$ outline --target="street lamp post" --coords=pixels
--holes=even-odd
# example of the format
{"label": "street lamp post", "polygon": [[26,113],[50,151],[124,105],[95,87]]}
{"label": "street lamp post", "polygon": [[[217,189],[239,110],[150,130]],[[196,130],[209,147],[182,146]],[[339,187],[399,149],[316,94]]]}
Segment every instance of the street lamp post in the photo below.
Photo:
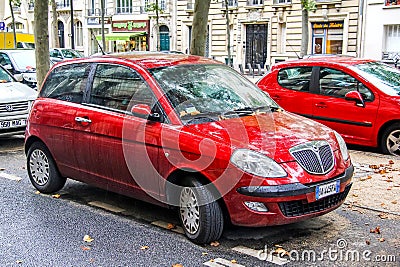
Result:
{"label": "street lamp post", "polygon": [[74,20],[73,17],[74,19],[73,11],[74,13],[73,8],[73,0],[70,0],[70,4],[71,20],[71,48],[74,49],[75,49],[74,38]]}

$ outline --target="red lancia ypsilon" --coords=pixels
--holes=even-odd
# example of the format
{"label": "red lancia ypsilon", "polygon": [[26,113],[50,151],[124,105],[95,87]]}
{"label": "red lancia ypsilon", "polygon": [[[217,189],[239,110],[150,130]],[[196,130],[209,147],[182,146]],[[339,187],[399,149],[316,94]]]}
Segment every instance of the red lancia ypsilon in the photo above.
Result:
{"label": "red lancia ypsilon", "polygon": [[285,111],[253,84],[231,68],[216,61],[195,56],[145,53],[141,54],[122,54],[63,62],[54,66],[48,74],[32,109],[26,133],[27,170],[32,183],[40,192],[49,193],[62,189],[67,177],[119,193],[161,205],[177,207],[182,225],[189,239],[199,243],[206,243],[218,239],[222,234],[224,223],[229,221],[236,225],[256,227],[291,223],[330,212],[343,203],[350,189],[353,169],[344,141],[336,132],[320,124]]}

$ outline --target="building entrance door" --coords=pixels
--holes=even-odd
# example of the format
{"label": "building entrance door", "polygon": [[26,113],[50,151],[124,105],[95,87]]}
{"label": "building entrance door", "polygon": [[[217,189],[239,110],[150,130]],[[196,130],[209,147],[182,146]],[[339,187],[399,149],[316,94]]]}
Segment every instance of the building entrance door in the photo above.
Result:
{"label": "building entrance door", "polygon": [[250,63],[254,69],[255,64],[260,64],[263,69],[267,58],[267,24],[250,24],[246,26],[246,65]]}

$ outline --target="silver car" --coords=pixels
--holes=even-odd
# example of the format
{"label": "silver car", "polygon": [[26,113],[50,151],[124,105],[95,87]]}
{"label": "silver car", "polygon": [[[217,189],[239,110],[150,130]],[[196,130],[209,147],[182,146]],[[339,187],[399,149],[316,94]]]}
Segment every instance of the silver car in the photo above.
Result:
{"label": "silver car", "polygon": [[26,85],[16,81],[14,77],[6,70],[0,66],[0,136],[7,136],[19,134],[24,134],[27,119],[32,103],[36,99],[38,92]]}

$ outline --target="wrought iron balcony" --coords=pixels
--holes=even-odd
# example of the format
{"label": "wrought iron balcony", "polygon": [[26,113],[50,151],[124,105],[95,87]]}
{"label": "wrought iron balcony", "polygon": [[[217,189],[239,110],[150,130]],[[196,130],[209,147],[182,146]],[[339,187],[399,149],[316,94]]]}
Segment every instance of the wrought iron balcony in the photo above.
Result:
{"label": "wrought iron balcony", "polygon": [[[238,0],[228,0],[228,7],[230,8],[234,8],[238,7]],[[222,7],[224,8],[226,7],[226,3],[225,0],[222,0]]]}

